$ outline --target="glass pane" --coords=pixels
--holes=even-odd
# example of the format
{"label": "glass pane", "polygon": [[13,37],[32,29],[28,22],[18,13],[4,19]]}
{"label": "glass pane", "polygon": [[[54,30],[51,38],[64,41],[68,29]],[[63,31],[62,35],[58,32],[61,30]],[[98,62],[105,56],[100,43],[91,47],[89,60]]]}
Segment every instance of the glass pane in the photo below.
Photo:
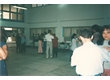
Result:
{"label": "glass pane", "polygon": [[42,4],[38,4],[37,6],[42,6]]}
{"label": "glass pane", "polygon": [[1,3],[0,5],[0,11],[1,9]]}
{"label": "glass pane", "polygon": [[23,13],[23,10],[22,9],[18,9],[18,13]]}
{"label": "glass pane", "polygon": [[20,14],[18,14],[18,20],[23,20],[22,15]]}
{"label": "glass pane", "polygon": [[11,12],[17,12],[17,9],[15,7],[14,8],[12,4],[11,7]]}
{"label": "glass pane", "polygon": [[36,7],[36,4],[32,4],[32,7]]}
{"label": "glass pane", "polygon": [[65,37],[69,37],[70,35],[70,28],[64,28],[64,35]]}
{"label": "glass pane", "polygon": [[11,19],[16,20],[17,20],[16,15],[18,14],[12,13],[11,14]]}
{"label": "glass pane", "polygon": [[3,19],[9,19],[9,12],[3,12]]}
{"label": "glass pane", "polygon": [[9,4],[3,4],[3,10],[9,11]]}

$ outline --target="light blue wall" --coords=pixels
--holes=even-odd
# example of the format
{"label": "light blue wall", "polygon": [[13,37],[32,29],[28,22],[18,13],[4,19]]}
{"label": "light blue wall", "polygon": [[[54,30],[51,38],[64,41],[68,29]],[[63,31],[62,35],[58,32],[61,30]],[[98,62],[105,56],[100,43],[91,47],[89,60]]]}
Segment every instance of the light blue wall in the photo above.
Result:
{"label": "light blue wall", "polygon": [[56,34],[58,37],[60,42],[64,40],[64,38],[62,36],[62,27],[69,27],[86,26],[92,26],[94,24],[102,25],[109,24],[110,20],[109,22],[110,18],[109,20],[110,14],[109,16],[110,11],[109,8],[110,10],[110,5],[102,4],[78,4],[80,5],[76,4],[55,4],[53,5],[49,5],[44,7],[34,8],[29,9],[29,28],[31,27],[35,28],[48,27],[56,27]]}
{"label": "light blue wall", "polygon": [[[30,28],[39,28],[52,27],[56,27],[56,34],[58,37],[60,42],[63,41],[62,32],[62,28],[65,27],[70,27],[87,26],[92,26],[93,24],[97,24],[103,26],[101,25],[110,24],[110,5],[104,4],[55,4],[53,5],[48,5],[43,7],[35,8],[30,8],[26,11],[25,12],[25,21],[24,23],[14,22],[2,22],[2,24],[3,26],[24,27],[25,29],[27,39],[27,43],[28,45],[31,41],[32,42],[29,38],[30,34]],[[28,4],[27,6],[29,7]]]}

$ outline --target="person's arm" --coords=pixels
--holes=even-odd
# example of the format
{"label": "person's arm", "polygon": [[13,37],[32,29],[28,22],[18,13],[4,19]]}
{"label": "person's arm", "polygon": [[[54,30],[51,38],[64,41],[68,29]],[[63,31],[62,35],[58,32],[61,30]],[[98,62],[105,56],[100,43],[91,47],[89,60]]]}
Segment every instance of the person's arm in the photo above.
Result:
{"label": "person's arm", "polygon": [[78,62],[78,54],[76,50],[77,49],[75,49],[71,58],[71,66],[76,66]]}
{"label": "person's arm", "polygon": [[104,48],[108,51],[110,52],[110,47],[106,46]]}
{"label": "person's arm", "polygon": [[8,54],[7,47],[6,45],[2,45],[4,46],[0,47],[0,57],[1,61],[2,59],[6,59]]}
{"label": "person's arm", "polygon": [[110,52],[105,49],[102,47],[101,50],[102,56],[104,61],[109,61],[110,63],[110,54],[109,56]]}

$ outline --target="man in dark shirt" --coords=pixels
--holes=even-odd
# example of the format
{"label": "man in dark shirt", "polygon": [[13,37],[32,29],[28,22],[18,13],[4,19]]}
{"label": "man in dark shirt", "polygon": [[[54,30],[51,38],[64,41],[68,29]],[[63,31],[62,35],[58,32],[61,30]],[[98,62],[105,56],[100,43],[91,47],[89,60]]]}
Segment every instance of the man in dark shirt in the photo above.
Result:
{"label": "man in dark shirt", "polygon": [[58,49],[58,39],[55,34],[53,34],[54,38],[53,40],[52,38],[53,46],[53,57],[57,57]]}

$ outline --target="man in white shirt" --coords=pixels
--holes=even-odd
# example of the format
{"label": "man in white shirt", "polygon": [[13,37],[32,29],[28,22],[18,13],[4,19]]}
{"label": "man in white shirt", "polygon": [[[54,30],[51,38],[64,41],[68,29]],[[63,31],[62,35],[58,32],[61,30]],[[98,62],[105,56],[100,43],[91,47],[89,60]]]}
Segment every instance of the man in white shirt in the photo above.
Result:
{"label": "man in white shirt", "polygon": [[[47,41],[46,46],[46,58],[50,58],[48,57],[50,56],[51,59],[53,56],[53,48],[52,43],[52,39],[54,39],[53,35],[52,34],[51,30],[48,30],[48,34],[45,35],[46,41]],[[50,55],[49,55],[49,51],[50,51]],[[51,50],[49,50],[49,49],[50,49]]]}
{"label": "man in white shirt", "polygon": [[103,62],[106,61],[110,61],[110,57],[106,54],[105,55],[104,50],[101,50],[98,46],[91,42],[92,37],[93,38],[92,34],[89,30],[85,29],[83,30],[82,31],[80,36],[81,42],[82,40],[83,45],[75,49],[71,58],[71,66],[76,66],[76,72],[78,75],[85,76],[99,76],[102,72],[103,74]]}

